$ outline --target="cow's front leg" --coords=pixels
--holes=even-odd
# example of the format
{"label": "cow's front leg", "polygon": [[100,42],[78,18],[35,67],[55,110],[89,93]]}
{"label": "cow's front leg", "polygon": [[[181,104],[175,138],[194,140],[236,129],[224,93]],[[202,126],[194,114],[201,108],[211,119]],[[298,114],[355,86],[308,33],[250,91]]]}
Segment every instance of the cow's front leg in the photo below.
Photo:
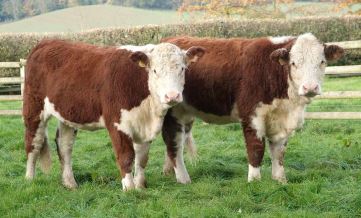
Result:
{"label": "cow's front leg", "polygon": [[145,188],[146,186],[145,174],[144,170],[147,164],[149,151],[150,146],[149,143],[142,144],[138,144],[134,143],[133,145],[135,153],[135,179],[134,177],[135,187],[138,188]]}
{"label": "cow's front leg", "polygon": [[184,125],[178,122],[177,118],[173,117],[168,111],[168,113],[165,118],[163,125],[162,133],[163,139],[167,147],[167,151],[166,160],[164,168],[165,173],[173,168],[176,176],[177,182],[184,184],[192,182],[185,166],[183,153],[184,147],[184,143],[188,133],[191,131],[191,127],[185,128],[192,125]]}
{"label": "cow's front leg", "polygon": [[112,142],[113,146],[113,149],[116,155],[117,162],[120,169],[120,171],[122,178],[122,186],[124,191],[130,190],[135,188],[134,179],[133,180],[132,169],[133,163],[135,156],[135,152],[134,152],[132,140],[125,134],[123,132],[119,131],[114,127],[108,129]]}
{"label": "cow's front leg", "polygon": [[252,127],[247,124],[243,124],[243,131],[246,143],[249,164],[248,175],[248,182],[250,182],[256,179],[258,180],[261,179],[261,175],[260,171],[261,163],[263,159],[265,148],[265,141],[258,138],[257,135],[256,131]]}
{"label": "cow's front leg", "polygon": [[286,149],[287,140],[283,139],[276,142],[270,142],[270,151],[272,162],[272,177],[273,179],[282,183],[286,183],[287,181],[285,174],[284,167],[284,157]]}

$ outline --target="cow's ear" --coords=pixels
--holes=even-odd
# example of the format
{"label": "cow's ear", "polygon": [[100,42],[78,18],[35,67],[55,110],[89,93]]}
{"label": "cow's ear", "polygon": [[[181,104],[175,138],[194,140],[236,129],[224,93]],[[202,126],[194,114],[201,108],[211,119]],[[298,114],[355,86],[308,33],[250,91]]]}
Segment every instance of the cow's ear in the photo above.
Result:
{"label": "cow's ear", "polygon": [[324,50],[325,56],[328,61],[334,61],[340,59],[344,54],[344,49],[342,47],[335,45],[324,45]]}
{"label": "cow's ear", "polygon": [[137,52],[133,52],[129,57],[132,61],[136,63],[141,67],[149,67],[149,60],[148,56],[144,53],[140,51],[135,51]]}
{"label": "cow's ear", "polygon": [[278,62],[282,65],[284,65],[288,63],[289,61],[289,51],[285,48],[281,48],[279,49],[278,49],[274,51],[270,54],[270,57],[272,61]]}
{"label": "cow's ear", "polygon": [[197,46],[192,46],[185,52],[186,56],[186,57],[187,64],[193,63],[198,61],[205,53],[205,49],[203,47]]}

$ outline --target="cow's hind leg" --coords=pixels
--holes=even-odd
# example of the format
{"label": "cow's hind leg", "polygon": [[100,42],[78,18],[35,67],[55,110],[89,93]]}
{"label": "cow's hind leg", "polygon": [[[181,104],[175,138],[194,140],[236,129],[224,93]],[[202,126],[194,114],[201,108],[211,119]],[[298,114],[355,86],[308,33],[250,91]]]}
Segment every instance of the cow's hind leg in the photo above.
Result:
{"label": "cow's hind leg", "polygon": [[284,155],[286,150],[286,146],[287,140],[283,139],[276,142],[270,142],[270,151],[272,162],[272,177],[273,179],[282,183],[286,183],[287,181],[285,174],[284,167]]}
{"label": "cow's hind leg", "polygon": [[148,143],[142,144],[138,144],[134,143],[133,145],[135,153],[135,175],[134,179],[135,187],[138,188],[145,188],[146,186],[145,174],[144,171],[148,161],[148,157],[150,145]]}
{"label": "cow's hind leg", "polygon": [[186,140],[191,130],[191,125],[193,121],[192,120],[185,124],[178,122],[176,118],[171,115],[171,113],[168,113],[165,118],[163,125],[162,135],[164,141],[167,146],[167,154],[163,171],[167,174],[170,170],[172,166],[176,176],[177,182],[184,184],[192,182],[185,166],[183,154],[185,140]]}
{"label": "cow's hind leg", "polygon": [[72,150],[76,134],[76,129],[73,128],[68,126],[63,123],[60,122],[58,128],[57,136],[56,140],[58,155],[61,163],[62,171],[62,181],[64,186],[68,188],[72,189],[77,187],[77,184],[74,178],[72,167]]}
{"label": "cow's hind leg", "polygon": [[258,138],[256,131],[250,126],[244,123],[243,124],[243,131],[246,142],[247,151],[249,164],[248,175],[248,182],[261,179],[261,176],[260,169],[264,154],[265,148],[265,141],[264,139],[262,140]]}
{"label": "cow's hind leg", "polygon": [[25,177],[29,180],[33,179],[35,175],[36,162],[40,155],[41,164],[41,168],[44,172],[48,172],[50,168],[51,164],[50,156],[50,152],[47,140],[47,123],[48,119],[43,114],[39,112],[40,113],[35,115],[31,117],[24,116],[25,124],[25,139],[27,158],[27,162],[26,173]]}

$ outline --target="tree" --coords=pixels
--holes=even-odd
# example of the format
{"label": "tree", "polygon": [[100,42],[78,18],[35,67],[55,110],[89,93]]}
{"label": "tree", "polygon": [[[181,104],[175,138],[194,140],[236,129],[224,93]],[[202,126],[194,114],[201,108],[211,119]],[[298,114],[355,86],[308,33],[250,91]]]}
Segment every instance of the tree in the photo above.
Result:
{"label": "tree", "polygon": [[[275,0],[271,1],[267,0],[184,0],[182,6],[177,10],[182,13],[203,12],[206,17],[212,16],[221,17],[241,16],[248,17],[256,17],[260,18],[265,17],[274,17],[285,16],[279,8],[279,3],[290,3],[294,0]],[[267,6],[271,2],[273,2],[273,11],[270,11]]]}
{"label": "tree", "polygon": [[[337,10],[346,10],[346,13],[351,14],[356,14],[361,15],[361,8],[356,6],[356,5],[361,3],[361,0],[340,0],[338,1],[339,3],[337,7]],[[357,7],[354,7],[355,6]]]}

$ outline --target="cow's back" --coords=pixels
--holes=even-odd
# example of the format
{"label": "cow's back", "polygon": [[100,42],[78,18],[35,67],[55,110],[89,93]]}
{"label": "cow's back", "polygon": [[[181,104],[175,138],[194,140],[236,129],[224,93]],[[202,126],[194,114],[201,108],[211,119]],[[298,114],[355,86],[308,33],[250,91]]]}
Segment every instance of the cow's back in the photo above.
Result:
{"label": "cow's back", "polygon": [[[32,51],[28,58],[26,71],[25,96],[30,95],[28,98],[24,97],[24,114],[32,111],[29,105],[35,105],[28,102],[31,101],[43,101],[47,98],[64,119],[68,120],[75,123],[89,123],[98,122],[100,117],[103,113],[104,108],[108,103],[103,101],[114,102],[113,108],[119,113],[120,108],[130,108],[140,103],[149,93],[147,86],[147,75],[129,59],[130,52],[125,50],[120,50],[113,47],[99,47],[82,43],[73,43],[60,40],[44,40],[37,45]],[[132,81],[137,81],[138,85],[136,88],[132,88]],[[133,97],[126,96],[133,91]],[[107,108],[109,114],[114,112]]]}

